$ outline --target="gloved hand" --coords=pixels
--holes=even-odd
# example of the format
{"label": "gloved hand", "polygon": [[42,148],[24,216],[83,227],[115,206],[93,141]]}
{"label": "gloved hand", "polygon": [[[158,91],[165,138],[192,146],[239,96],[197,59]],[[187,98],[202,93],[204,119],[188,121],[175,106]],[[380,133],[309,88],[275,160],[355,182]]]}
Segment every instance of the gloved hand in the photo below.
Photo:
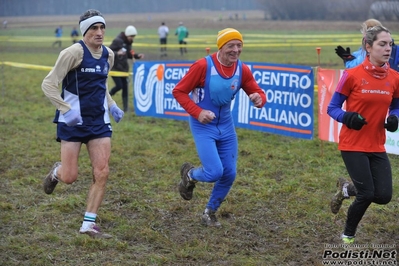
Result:
{"label": "gloved hand", "polygon": [[351,54],[349,46],[348,48],[347,46],[346,50],[341,46],[337,46],[337,48],[335,48],[335,51],[338,56],[343,59],[344,63],[348,61],[350,61],[356,58],[356,57]]}
{"label": "gloved hand", "polygon": [[360,130],[363,126],[363,125],[367,124],[367,123],[366,119],[362,117],[359,113],[355,112],[345,112],[344,116],[343,117],[343,122],[349,129]]}
{"label": "gloved hand", "polygon": [[75,126],[79,124],[82,124],[83,122],[81,115],[77,110],[70,109],[70,110],[63,114],[65,121],[65,122],[67,125],[68,126]]}
{"label": "gloved hand", "polygon": [[387,123],[384,124],[384,129],[385,127],[388,131],[392,132],[395,132],[398,128],[398,117],[395,115],[389,115],[387,119]]}
{"label": "gloved hand", "polygon": [[111,114],[116,122],[118,123],[123,117],[124,116],[124,112],[115,104],[111,106],[110,109]]}

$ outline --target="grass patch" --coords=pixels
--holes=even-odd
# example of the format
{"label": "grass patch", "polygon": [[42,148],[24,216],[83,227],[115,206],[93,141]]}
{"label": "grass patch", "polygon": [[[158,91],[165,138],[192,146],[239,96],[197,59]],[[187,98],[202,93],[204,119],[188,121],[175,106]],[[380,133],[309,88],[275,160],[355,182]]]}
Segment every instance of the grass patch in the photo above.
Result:
{"label": "grass patch", "polygon": [[[321,142],[315,135],[313,140],[302,140],[237,128],[239,144],[238,175],[233,188],[217,214],[223,229],[204,228],[200,224],[200,217],[212,188],[211,184],[198,184],[193,199],[188,202],[181,199],[177,191],[180,166],[184,161],[199,162],[187,122],[136,116],[133,112],[127,113],[121,123],[113,125],[112,154],[110,164],[111,171],[104,200],[99,212],[98,221],[103,230],[116,236],[110,240],[96,240],[78,234],[85,208],[87,192],[91,181],[90,163],[84,146],[80,158],[78,181],[71,185],[59,184],[52,195],[45,195],[42,189],[43,178],[60,155],[59,144],[55,140],[55,126],[52,122],[54,109],[41,90],[41,83],[47,72],[2,66],[0,70],[0,174],[2,178],[0,185],[0,265],[320,265],[325,244],[337,244],[346,218],[346,211],[351,201],[345,201],[341,211],[336,215],[330,214],[329,201],[335,190],[336,178],[348,175],[335,143]],[[362,244],[394,244],[399,242],[399,194],[398,190],[399,156],[389,155],[393,167],[394,191],[392,202],[384,206],[371,205],[359,227],[357,241]],[[59,50],[50,48],[51,42],[0,42],[1,60],[53,66]],[[276,62],[302,64],[317,60],[314,48],[294,50],[275,49],[259,51],[249,47],[244,49],[243,56],[249,61],[265,61],[259,54],[272,58]],[[203,55],[202,50],[186,59],[194,60]],[[149,54],[157,53],[156,48],[148,48]],[[118,94],[114,99],[121,105],[121,98]],[[20,36],[16,28],[13,36]],[[330,60],[337,61],[335,53]]]}

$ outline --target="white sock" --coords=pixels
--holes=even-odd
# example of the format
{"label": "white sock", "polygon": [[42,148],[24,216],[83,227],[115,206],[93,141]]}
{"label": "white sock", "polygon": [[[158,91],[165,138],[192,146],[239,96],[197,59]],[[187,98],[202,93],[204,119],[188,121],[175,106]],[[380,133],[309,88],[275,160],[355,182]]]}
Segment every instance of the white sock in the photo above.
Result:
{"label": "white sock", "polygon": [[86,212],[84,216],[84,221],[83,221],[81,229],[90,229],[95,223],[96,218],[97,214],[88,212]]}

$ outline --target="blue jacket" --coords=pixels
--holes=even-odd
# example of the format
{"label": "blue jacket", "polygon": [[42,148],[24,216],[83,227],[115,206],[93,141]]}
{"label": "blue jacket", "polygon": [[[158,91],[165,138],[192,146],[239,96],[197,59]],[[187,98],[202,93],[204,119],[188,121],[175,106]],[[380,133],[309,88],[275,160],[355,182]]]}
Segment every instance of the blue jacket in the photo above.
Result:
{"label": "blue jacket", "polygon": [[352,68],[362,63],[364,60],[366,56],[366,51],[361,47],[356,51],[351,54],[356,58],[354,59],[346,62],[345,65],[346,68]]}

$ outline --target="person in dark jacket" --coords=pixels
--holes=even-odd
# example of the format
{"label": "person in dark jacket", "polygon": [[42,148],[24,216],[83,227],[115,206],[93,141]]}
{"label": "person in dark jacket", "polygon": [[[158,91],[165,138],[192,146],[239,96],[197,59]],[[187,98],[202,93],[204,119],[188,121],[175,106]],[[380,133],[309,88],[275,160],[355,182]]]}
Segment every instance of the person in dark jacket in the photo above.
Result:
{"label": "person in dark jacket", "polygon": [[[120,33],[113,41],[109,47],[115,54],[115,60],[114,65],[112,69],[114,71],[129,72],[129,66],[128,59],[140,59],[144,58],[144,54],[135,54],[132,48],[133,41],[135,36],[137,35],[137,31],[135,27],[131,25],[126,27],[125,31]],[[111,96],[115,95],[118,91],[122,89],[122,93],[123,109],[125,113],[128,109],[128,77],[124,76],[112,76],[115,83],[115,86],[111,89],[110,94]]]}

